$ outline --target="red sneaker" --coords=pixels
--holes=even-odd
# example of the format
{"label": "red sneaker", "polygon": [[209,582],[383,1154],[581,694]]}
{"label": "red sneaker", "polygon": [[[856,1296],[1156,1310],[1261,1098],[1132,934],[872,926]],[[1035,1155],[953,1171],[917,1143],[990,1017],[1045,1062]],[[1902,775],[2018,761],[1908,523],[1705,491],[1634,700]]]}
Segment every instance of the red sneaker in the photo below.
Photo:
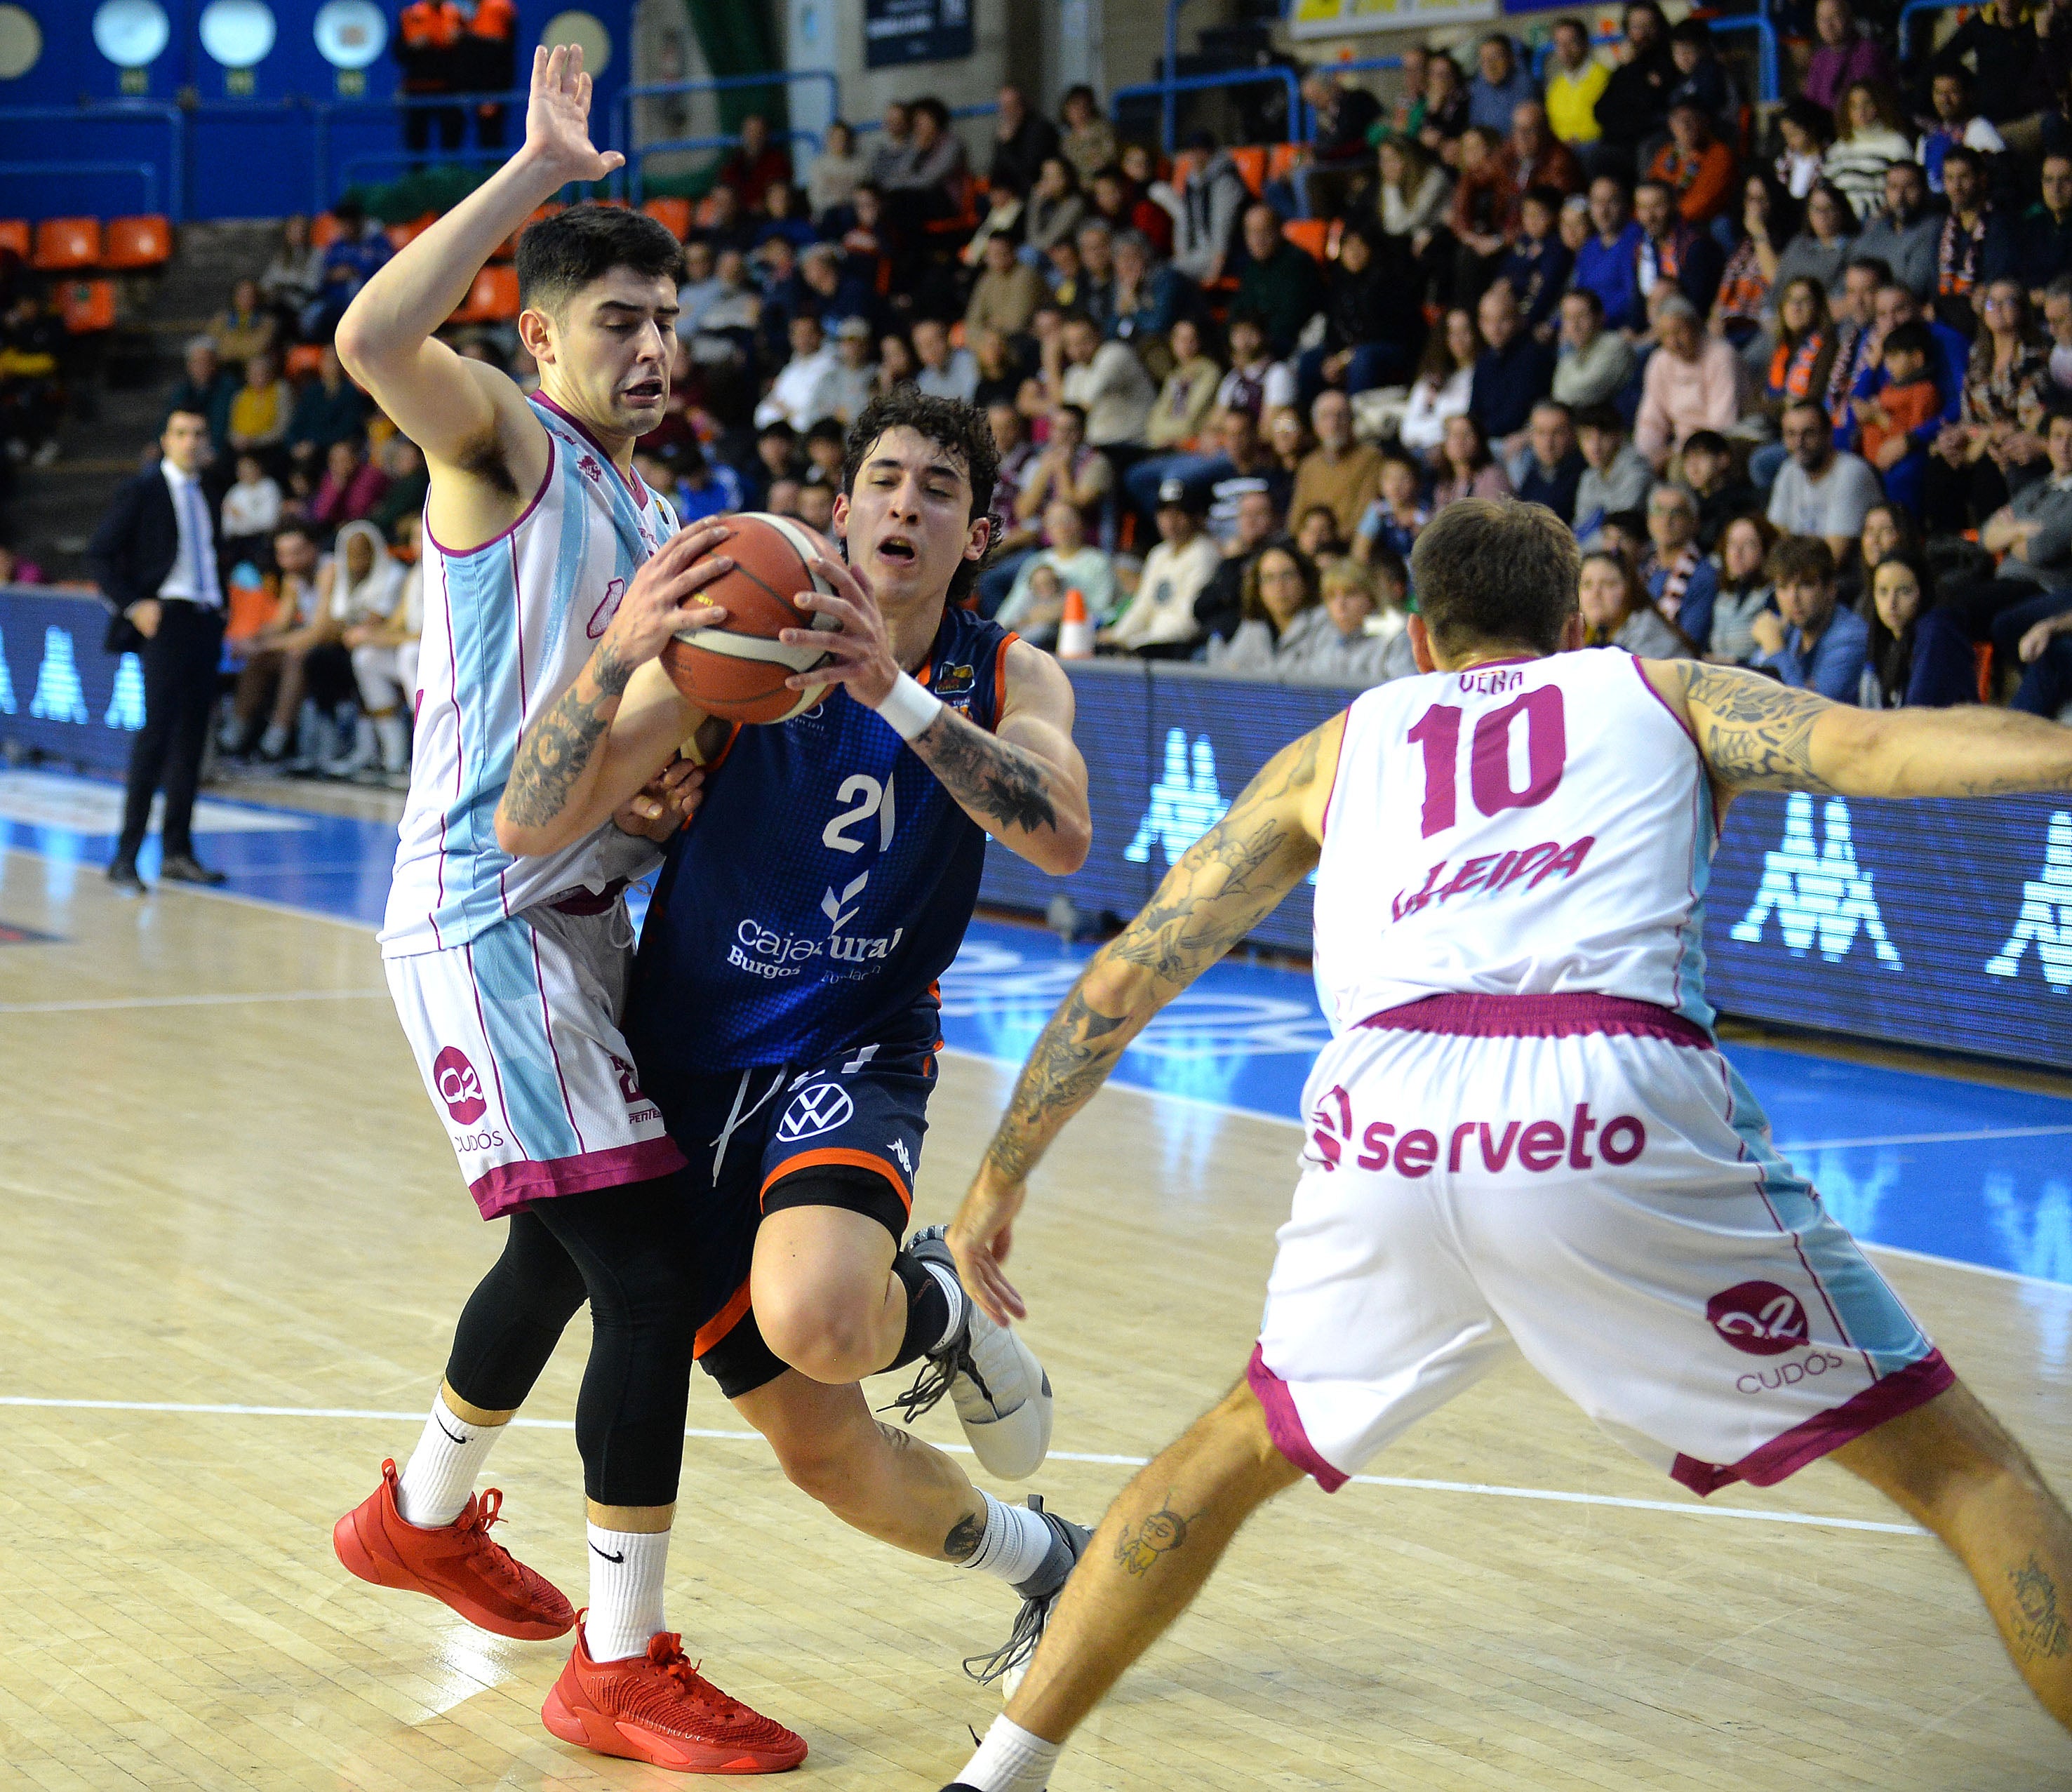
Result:
{"label": "red sneaker", "polygon": [[487,1531],[500,1517],[501,1491],[492,1487],[474,1497],[453,1524],[437,1528],[419,1528],[404,1521],[397,1506],[397,1470],[390,1459],[384,1461],[382,1484],[364,1502],[338,1520],[333,1532],[334,1547],[341,1563],[357,1577],[379,1585],[421,1593],[438,1599],[471,1621],[495,1634],[521,1640],[543,1640],[565,1634],[575,1622],[574,1609],[557,1588],[490,1539]]}
{"label": "red sneaker", "polygon": [[704,1679],[684,1654],[676,1633],[656,1634],[644,1654],[599,1665],[590,1658],[580,1626],[574,1652],[542,1707],[542,1718],[549,1732],[566,1742],[606,1755],[635,1759],[665,1768],[703,1774],[760,1774],[787,1771],[804,1761],[808,1748],[803,1738],[734,1699]]}

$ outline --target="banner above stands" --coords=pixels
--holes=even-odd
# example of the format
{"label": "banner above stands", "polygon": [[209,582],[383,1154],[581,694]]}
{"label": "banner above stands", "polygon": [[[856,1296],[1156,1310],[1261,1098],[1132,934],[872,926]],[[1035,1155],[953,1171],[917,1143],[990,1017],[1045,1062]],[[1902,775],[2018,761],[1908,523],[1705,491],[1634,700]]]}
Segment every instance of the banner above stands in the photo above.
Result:
{"label": "banner above stands", "polygon": [[1334,37],[1370,32],[1409,31],[1436,25],[1484,20],[1497,17],[1503,10],[1497,0],[1297,0],[1289,14],[1288,29],[1290,36],[1298,39]]}

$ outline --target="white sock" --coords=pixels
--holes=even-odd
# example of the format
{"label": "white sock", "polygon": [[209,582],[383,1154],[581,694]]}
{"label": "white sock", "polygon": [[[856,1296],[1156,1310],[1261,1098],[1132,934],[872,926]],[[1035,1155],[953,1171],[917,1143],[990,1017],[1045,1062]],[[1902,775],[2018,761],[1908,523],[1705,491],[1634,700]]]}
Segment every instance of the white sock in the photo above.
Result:
{"label": "white sock", "polygon": [[939,1284],[947,1297],[950,1320],[934,1350],[938,1351],[948,1346],[959,1334],[963,1327],[969,1301],[953,1268],[933,1262],[923,1262],[923,1268]]}
{"label": "white sock", "polygon": [[458,1418],[444,1401],[442,1392],[434,1399],[426,1427],[401,1474],[397,1494],[398,1510],[406,1523],[422,1528],[438,1528],[453,1523],[464,1508],[491,1447],[504,1428],[475,1426]]}
{"label": "white sock", "polygon": [[1060,1756],[1062,1745],[1043,1740],[1002,1715],[995,1719],[977,1751],[958,1776],[959,1782],[985,1792],[1042,1792]]}
{"label": "white sock", "polygon": [[986,1508],[986,1527],[976,1552],[959,1566],[984,1570],[1012,1584],[1028,1580],[1042,1564],[1055,1541],[1052,1530],[1039,1514],[1024,1506],[1006,1504],[980,1490]]}
{"label": "white sock", "polygon": [[589,1523],[590,1595],[583,1638],[592,1660],[603,1663],[644,1654],[652,1635],[665,1630],[664,1583],[670,1532],[630,1533],[606,1530]]}

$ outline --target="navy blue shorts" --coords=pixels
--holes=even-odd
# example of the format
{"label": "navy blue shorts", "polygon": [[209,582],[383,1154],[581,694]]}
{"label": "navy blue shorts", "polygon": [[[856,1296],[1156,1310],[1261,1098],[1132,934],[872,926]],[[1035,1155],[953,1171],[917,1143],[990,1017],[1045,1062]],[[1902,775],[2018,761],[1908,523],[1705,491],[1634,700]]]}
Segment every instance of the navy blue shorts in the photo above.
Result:
{"label": "navy blue shorts", "polygon": [[879,1220],[898,1243],[905,1236],[937,1063],[932,1048],[867,1044],[848,1046],[809,1065],[759,1067],[741,1072],[672,1075],[652,1061],[642,1067],[641,1082],[689,1165],[683,1173],[702,1252],[698,1273],[697,1358],[731,1399],[775,1379],[787,1367],[763,1342],[750,1305],[749,1280],[757,1231],[765,1214],[792,1205],[839,1206]]}

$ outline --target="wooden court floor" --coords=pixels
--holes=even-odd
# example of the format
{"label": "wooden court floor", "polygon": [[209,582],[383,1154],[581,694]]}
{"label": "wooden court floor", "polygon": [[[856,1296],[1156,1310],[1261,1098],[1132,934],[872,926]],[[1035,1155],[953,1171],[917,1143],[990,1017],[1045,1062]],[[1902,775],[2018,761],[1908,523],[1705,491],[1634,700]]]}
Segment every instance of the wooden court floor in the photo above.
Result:
{"label": "wooden court floor", "polygon": [[[499,1242],[474,1216],[391,1014],[372,936],[355,928],[186,893],[120,903],[92,872],[15,854],[0,858],[0,915],[61,941],[0,947],[0,1785],[98,1792],[136,1787],[376,1789],[664,1787],[677,1777],[575,1753],[546,1735],[536,1715],[565,1650],[479,1634],[431,1602],[364,1587],[335,1564],[327,1527],[414,1439],[461,1301]],[[1052,1782],[1056,1792],[1183,1788],[1589,1789],[1741,1786],[1980,1792],[2072,1785],[2072,1744],[2029,1703],[1955,1567],[1920,1535],[1708,1515],[1519,1370],[1490,1380],[1373,1465],[1376,1475],[1454,1485],[1296,1490],[1243,1535],[1207,1595],[1091,1726]],[[1045,1169],[1021,1240],[1033,1338],[1059,1388],[1058,1451],[1141,1459],[1228,1385],[1248,1352],[1272,1239],[1291,1182],[1292,1131],[1116,1089],[1103,1094]],[[668,1585],[672,1618],[714,1679],[804,1732],[813,1751],[796,1784],[935,1792],[996,1708],[956,1663],[1003,1635],[1013,1608],[1003,1588],[854,1537],[784,1484],[758,1441],[692,1439]],[[1913,1260],[1887,1260],[1891,1275],[1956,1363],[2029,1444],[2060,1488],[2072,1486],[2072,1391],[2060,1366],[2068,1293]],[[579,1471],[568,1420],[587,1336],[578,1321],[516,1429],[490,1465],[508,1502],[502,1537],[580,1601],[586,1586]],[[1005,1093],[1007,1070],[964,1059],[946,1066],[916,1215],[947,1216]],[[1723,1506],[1892,1525],[1898,1517],[1837,1469],[1819,1465],[1778,1490],[1729,1490]],[[1124,1463],[1053,1459],[1036,1484],[1059,1510],[1092,1520],[1130,1470]],[[701,1378],[690,1424],[723,1433],[742,1428]],[[1587,1496],[1560,1502],[1472,1490],[1479,1484]],[[284,1411],[140,1411],[60,1401]]]}

